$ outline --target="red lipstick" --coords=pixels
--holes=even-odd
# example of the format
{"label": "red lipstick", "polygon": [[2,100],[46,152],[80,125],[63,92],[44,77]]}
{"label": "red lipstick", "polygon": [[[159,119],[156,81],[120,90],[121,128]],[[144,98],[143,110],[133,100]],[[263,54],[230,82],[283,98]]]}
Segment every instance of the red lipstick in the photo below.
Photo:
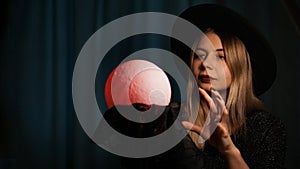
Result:
{"label": "red lipstick", "polygon": [[211,78],[207,75],[201,75],[200,74],[199,79],[202,83],[210,83]]}

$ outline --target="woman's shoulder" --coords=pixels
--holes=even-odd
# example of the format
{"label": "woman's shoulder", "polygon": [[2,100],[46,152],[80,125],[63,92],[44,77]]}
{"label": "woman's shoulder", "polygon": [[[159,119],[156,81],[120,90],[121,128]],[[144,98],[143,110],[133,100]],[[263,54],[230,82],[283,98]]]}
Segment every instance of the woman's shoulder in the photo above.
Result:
{"label": "woman's shoulder", "polygon": [[246,125],[253,125],[257,127],[261,126],[262,127],[266,127],[270,126],[281,128],[285,128],[284,125],[284,124],[277,116],[273,114],[268,111],[258,110],[253,110],[255,111],[248,112],[246,115]]}
{"label": "woman's shoulder", "polygon": [[275,115],[267,111],[256,110],[248,113],[247,112],[246,119],[246,129],[248,134],[255,138],[259,138],[263,139],[266,138],[270,140],[274,140],[278,139],[283,140],[286,138],[286,129],[284,123]]}
{"label": "woman's shoulder", "polygon": [[246,123],[246,137],[241,137],[237,142],[241,152],[244,156],[247,163],[253,166],[249,168],[263,167],[261,168],[284,168],[284,163],[286,148],[286,131],[284,123],[275,115],[269,112],[265,111],[256,110],[250,112],[245,116],[247,116]]}

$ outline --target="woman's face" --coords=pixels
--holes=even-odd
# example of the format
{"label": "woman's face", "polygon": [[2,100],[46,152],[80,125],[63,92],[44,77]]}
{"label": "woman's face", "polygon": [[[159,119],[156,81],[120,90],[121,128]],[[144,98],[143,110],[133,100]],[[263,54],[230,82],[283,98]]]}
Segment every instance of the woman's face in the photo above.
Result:
{"label": "woman's face", "polygon": [[192,70],[195,76],[197,82],[200,87],[209,92],[212,87],[217,90],[223,90],[227,89],[231,85],[232,79],[230,71],[227,65],[222,44],[220,39],[218,35],[212,32],[208,32],[206,35],[208,39],[202,38],[199,42],[195,50],[194,58],[192,66]]}

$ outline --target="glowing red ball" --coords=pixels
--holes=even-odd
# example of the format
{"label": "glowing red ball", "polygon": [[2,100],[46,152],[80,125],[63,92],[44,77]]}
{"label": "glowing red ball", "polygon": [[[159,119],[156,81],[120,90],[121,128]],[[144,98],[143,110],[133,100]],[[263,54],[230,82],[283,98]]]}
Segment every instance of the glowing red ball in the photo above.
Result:
{"label": "glowing red ball", "polygon": [[109,108],[110,108],[116,105],[131,105],[136,103],[148,105],[156,105],[165,106],[169,104],[171,97],[171,89],[169,81],[165,73],[157,66],[151,62],[144,60],[131,60],[121,64],[111,72],[106,82],[105,89],[105,96],[106,102]]}

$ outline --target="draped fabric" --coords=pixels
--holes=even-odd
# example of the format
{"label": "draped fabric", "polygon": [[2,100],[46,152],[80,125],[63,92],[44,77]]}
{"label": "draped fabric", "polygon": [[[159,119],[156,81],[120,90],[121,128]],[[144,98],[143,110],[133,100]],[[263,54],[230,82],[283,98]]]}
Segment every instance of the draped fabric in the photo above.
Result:
{"label": "draped fabric", "polygon": [[[72,76],[76,59],[81,49],[90,36],[100,28],[111,21],[123,16],[139,12],[162,12],[177,15],[189,6],[201,3],[216,3],[223,4],[235,10],[247,18],[263,33],[271,44],[277,59],[278,69],[277,78],[272,88],[261,97],[270,111],[281,118],[285,124],[288,131],[288,150],[286,168],[297,168],[297,161],[300,157],[299,135],[300,131],[300,108],[299,104],[300,96],[300,91],[298,87],[300,82],[299,66],[300,60],[299,9],[300,5],[296,0],[292,1],[275,0],[255,1],[248,0],[238,1],[222,0],[218,1],[184,0],[145,1],[135,0],[120,1],[116,0],[90,0],[86,1],[80,0],[29,0],[25,1],[19,0],[3,0],[1,4],[1,31],[0,52],[1,56],[0,65],[1,80],[0,124],[0,168],[54,168],[58,169],[69,168],[100,168],[104,169],[115,168],[121,168],[119,157],[104,150],[91,141],[80,125],[73,107],[72,92]],[[111,55],[119,55],[119,59],[113,59],[111,65],[102,64],[101,70],[106,71],[106,76],[125,56],[138,49],[153,47],[168,48],[168,42],[167,38],[145,37],[141,39],[135,37],[121,43],[126,47],[116,47]],[[102,90],[105,80],[100,79],[98,91]],[[104,101],[98,103],[105,107]]]}

